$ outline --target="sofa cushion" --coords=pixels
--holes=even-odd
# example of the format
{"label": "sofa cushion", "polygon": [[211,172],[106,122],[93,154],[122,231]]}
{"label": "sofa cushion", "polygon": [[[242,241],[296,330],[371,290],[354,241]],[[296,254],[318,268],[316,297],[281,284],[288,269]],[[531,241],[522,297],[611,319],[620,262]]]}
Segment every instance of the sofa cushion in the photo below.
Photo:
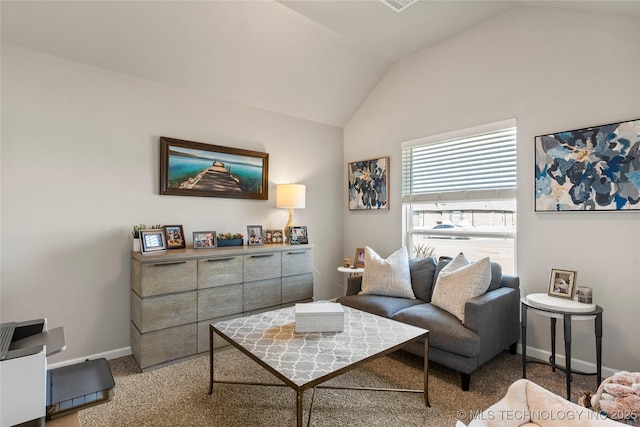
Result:
{"label": "sofa cushion", "polygon": [[374,250],[369,247],[365,247],[365,268],[363,274],[361,294],[369,294],[390,296],[413,299],[416,298],[412,289],[411,279],[409,267],[409,259],[407,249],[403,247],[393,253],[386,259],[381,258]]}
{"label": "sofa cushion", "polygon": [[[502,278],[502,269],[501,265],[495,262],[491,262],[491,281],[489,287],[486,291],[491,291],[499,288],[503,285],[501,284]],[[452,259],[451,257],[447,256],[441,256],[438,260],[435,273],[434,282],[435,283],[440,272]]]}
{"label": "sofa cushion", "polygon": [[469,263],[464,254],[460,253],[441,270],[438,276],[432,297],[432,304],[445,310],[454,315],[462,322],[464,322],[465,308],[466,302],[470,299],[483,294],[487,291],[491,280],[491,268],[489,258],[484,258],[474,263]]}
{"label": "sofa cushion", "polygon": [[431,300],[433,285],[435,281],[435,273],[437,265],[435,257],[427,257],[422,259],[412,258],[409,260],[409,264],[412,288],[416,298],[420,299],[426,302],[430,302]]}
{"label": "sofa cushion", "polygon": [[455,316],[431,304],[421,304],[406,308],[394,314],[391,318],[398,321],[429,330],[429,346],[437,348],[453,353],[468,357],[474,357],[478,355],[480,351],[480,337],[474,332],[465,328]]}
{"label": "sofa cushion", "polygon": [[388,318],[390,318],[396,313],[408,307],[411,307],[417,305],[426,305],[423,301],[416,299],[410,299],[384,296],[374,295],[351,295],[349,296],[344,296],[337,299],[337,302],[350,307]]}

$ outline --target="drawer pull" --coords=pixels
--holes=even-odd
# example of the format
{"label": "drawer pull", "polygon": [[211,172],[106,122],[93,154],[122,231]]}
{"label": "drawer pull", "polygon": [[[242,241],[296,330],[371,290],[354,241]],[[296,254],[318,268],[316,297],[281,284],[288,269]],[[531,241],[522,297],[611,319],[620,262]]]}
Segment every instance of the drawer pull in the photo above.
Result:
{"label": "drawer pull", "polygon": [[187,262],[185,261],[179,261],[175,262],[170,262],[158,263],[152,265],[155,267],[168,266],[175,265],[184,264]]}
{"label": "drawer pull", "polygon": [[304,254],[308,251],[291,251],[286,254]]}
{"label": "drawer pull", "polygon": [[257,258],[270,257],[275,255],[272,253],[270,254],[264,254],[252,255],[251,258]]}
{"label": "drawer pull", "polygon": [[214,262],[225,261],[229,261],[235,259],[232,257],[228,257],[226,258],[222,258],[208,259],[207,262]]}

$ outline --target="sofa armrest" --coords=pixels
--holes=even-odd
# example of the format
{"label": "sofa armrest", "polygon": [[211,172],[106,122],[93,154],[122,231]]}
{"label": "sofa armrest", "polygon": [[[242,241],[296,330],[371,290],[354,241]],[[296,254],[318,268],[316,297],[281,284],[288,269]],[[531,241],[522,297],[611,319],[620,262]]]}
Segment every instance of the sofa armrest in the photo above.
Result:
{"label": "sofa armrest", "polygon": [[502,287],[469,300],[465,306],[465,327],[477,333],[481,338],[481,359],[493,357],[496,349],[505,348],[517,342],[520,336],[520,290],[507,287]]}
{"label": "sofa armrest", "polygon": [[515,289],[519,289],[519,277],[514,275],[504,274],[503,274],[501,279],[500,286],[503,287],[507,287]]}
{"label": "sofa armrest", "polygon": [[356,276],[352,276],[348,277],[347,284],[346,296],[358,294],[361,290],[362,279],[362,275],[358,275]]}

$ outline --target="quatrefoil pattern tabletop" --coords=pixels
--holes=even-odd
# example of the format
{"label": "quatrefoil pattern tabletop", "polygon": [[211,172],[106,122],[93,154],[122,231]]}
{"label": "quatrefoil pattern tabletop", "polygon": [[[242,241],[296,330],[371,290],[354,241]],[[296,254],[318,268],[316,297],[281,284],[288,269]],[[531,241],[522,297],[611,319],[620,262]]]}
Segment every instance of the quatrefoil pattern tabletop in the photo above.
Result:
{"label": "quatrefoil pattern tabletop", "polygon": [[344,332],[295,333],[295,308],[291,307],[220,322],[212,324],[216,329],[298,386],[303,385],[389,349],[408,342],[427,333],[429,331],[344,306]]}

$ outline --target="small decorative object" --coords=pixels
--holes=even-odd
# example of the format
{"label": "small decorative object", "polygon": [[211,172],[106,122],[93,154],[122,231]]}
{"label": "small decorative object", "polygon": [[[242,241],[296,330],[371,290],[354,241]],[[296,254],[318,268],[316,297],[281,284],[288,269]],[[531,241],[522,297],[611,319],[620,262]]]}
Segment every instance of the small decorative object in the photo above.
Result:
{"label": "small decorative object", "polygon": [[289,209],[289,215],[287,224],[285,225],[284,234],[285,238],[289,238],[290,234],[290,229],[293,225],[293,209],[304,209],[306,201],[306,186],[299,184],[279,184],[276,188],[276,208],[282,208]]}
{"label": "small decorative object", "polygon": [[308,244],[307,227],[305,226],[294,226],[290,228],[290,233],[289,242],[291,245],[302,244]]}
{"label": "small decorative object", "polygon": [[217,234],[217,247],[236,246],[243,246],[244,241],[243,240],[243,234],[239,233],[226,233],[222,234]]}
{"label": "small decorative object", "polygon": [[388,192],[389,184],[388,180],[389,156],[381,158],[354,162],[348,164],[348,184],[349,210],[388,210]]}
{"label": "small decorative object", "polygon": [[345,268],[349,268],[351,266],[350,262],[350,258],[346,257],[342,259],[344,260],[343,261],[342,266]]}
{"label": "small decorative object", "polygon": [[157,253],[166,252],[167,246],[165,237],[164,230],[160,229],[147,229],[145,230],[139,230],[140,239],[141,247],[141,253],[146,255],[151,254]]}
{"label": "small decorative object", "polygon": [[344,331],[344,311],[340,303],[326,302],[316,302],[312,303],[299,303],[295,305],[295,325],[294,330],[296,333],[319,332],[340,332]]}
{"label": "small decorative object", "polygon": [[214,231],[200,231],[196,232],[193,232],[193,241],[194,249],[208,249],[217,247],[216,232]]}
{"label": "small decorative object", "polygon": [[593,303],[592,293],[592,289],[590,287],[582,286],[578,286],[576,290],[576,291],[578,298],[578,302],[589,304]]}
{"label": "small decorative object", "polygon": [[185,248],[186,245],[185,242],[184,234],[182,225],[168,225],[163,227],[167,243],[168,249],[172,249]]}
{"label": "small decorative object", "polygon": [[576,277],[577,273],[574,271],[561,270],[557,269],[552,269],[548,295],[562,298],[573,299],[574,295]]}
{"label": "small decorative object", "polygon": [[262,225],[247,225],[248,237],[248,246],[256,246],[263,245],[262,232]]}
{"label": "small decorative object", "polygon": [[176,195],[238,198],[268,200],[268,153],[225,147],[164,137],[160,137],[160,194],[167,195]]}
{"label": "small decorative object", "polygon": [[353,268],[364,268],[365,252],[365,248],[359,247],[356,250],[354,258],[354,263]]}
{"label": "small decorative object", "polygon": [[640,160],[638,148],[640,144],[640,119],[630,121],[620,122],[582,129],[537,136],[535,140],[535,212],[563,211],[621,211],[640,210],[640,172],[637,167]]}
{"label": "small decorative object", "polygon": [[275,230],[271,230],[272,232],[272,243],[283,243],[284,239],[283,235],[283,231],[281,229],[277,229]]}

